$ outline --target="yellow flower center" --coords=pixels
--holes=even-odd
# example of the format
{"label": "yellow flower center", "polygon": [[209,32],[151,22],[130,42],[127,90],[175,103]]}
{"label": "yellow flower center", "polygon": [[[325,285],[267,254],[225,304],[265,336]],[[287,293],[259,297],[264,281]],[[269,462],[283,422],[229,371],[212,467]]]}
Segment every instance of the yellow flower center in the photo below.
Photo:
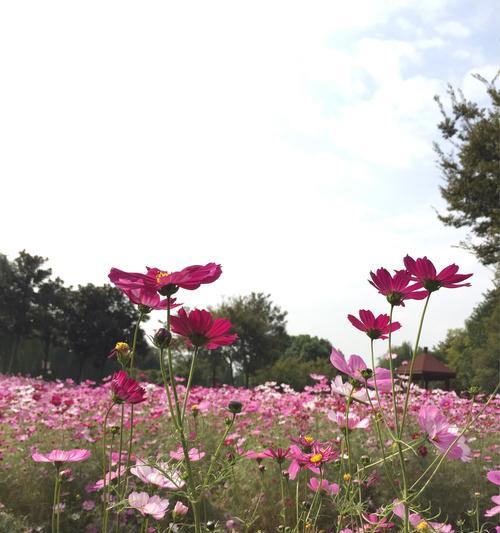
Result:
{"label": "yellow flower center", "polygon": [[317,454],[312,455],[310,459],[311,462],[315,464],[321,462],[323,458],[323,454],[319,453],[315,453]]}
{"label": "yellow flower center", "polygon": [[345,473],[343,476],[344,483],[345,481],[346,483],[350,481],[351,479],[351,475],[349,473]]}
{"label": "yellow flower center", "polygon": [[307,444],[311,444],[314,440],[314,438],[312,436],[308,435],[307,434],[304,438],[304,440]]}
{"label": "yellow flower center", "polygon": [[125,342],[117,342],[115,346],[115,350],[119,352],[128,352],[129,350],[129,345]]}
{"label": "yellow flower center", "polygon": [[193,406],[192,404],[191,410],[193,411],[197,411],[199,410],[199,406],[198,404],[194,404]]}
{"label": "yellow flower center", "polygon": [[164,277],[168,277],[170,274],[170,273],[163,271],[159,271],[156,275],[156,283],[160,285],[161,281]]}
{"label": "yellow flower center", "polygon": [[416,531],[421,532],[429,532],[430,530],[428,523],[426,521],[422,521],[417,525],[416,530]]}

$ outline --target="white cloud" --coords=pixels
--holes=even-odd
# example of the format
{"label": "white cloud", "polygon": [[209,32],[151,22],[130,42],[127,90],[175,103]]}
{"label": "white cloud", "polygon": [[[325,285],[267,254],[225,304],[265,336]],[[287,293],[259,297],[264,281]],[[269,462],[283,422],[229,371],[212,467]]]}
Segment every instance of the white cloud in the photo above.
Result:
{"label": "white cloud", "polygon": [[436,28],[436,31],[441,35],[448,37],[455,38],[465,38],[470,37],[471,33],[470,29],[460,22],[452,20],[440,23]]}
{"label": "white cloud", "polygon": [[[224,263],[224,276],[217,284],[185,297],[188,304],[208,305],[223,296],[261,290],[272,293],[277,302],[290,311],[291,330],[319,334],[361,347],[361,340],[345,323],[345,314],[358,306],[382,304],[365,283],[368,269],[383,264],[398,264],[406,250],[451,261],[450,243],[460,240],[455,232],[442,227],[428,207],[430,193],[419,191],[419,172],[428,172],[433,158],[430,146],[438,114],[432,98],[446,83],[428,72],[424,49],[440,46],[439,37],[398,40],[386,33],[386,24],[420,15],[434,27],[446,8],[445,2],[373,1],[357,2],[256,2],[249,4],[230,2],[161,3],[88,2],[81,6],[65,2],[4,3],[0,9],[0,47],[10,52],[0,56],[0,68],[7,83],[0,85],[0,166],[6,200],[0,215],[3,228],[0,250],[13,254],[22,248],[51,257],[54,270],[69,282],[104,282],[110,266],[136,270],[149,263],[170,269],[213,259]],[[434,326],[434,339],[469,314],[472,299],[471,292],[446,308],[449,318]],[[398,201],[409,208],[406,215],[396,215],[387,200],[399,186]],[[429,179],[424,186],[437,188],[437,179]]]}

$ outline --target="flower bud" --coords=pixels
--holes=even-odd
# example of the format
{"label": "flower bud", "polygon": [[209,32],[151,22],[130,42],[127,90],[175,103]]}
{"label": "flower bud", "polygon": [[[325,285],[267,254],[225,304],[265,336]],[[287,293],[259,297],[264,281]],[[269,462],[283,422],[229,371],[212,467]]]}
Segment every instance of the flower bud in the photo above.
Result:
{"label": "flower bud", "polygon": [[360,371],[362,376],[365,380],[369,379],[373,376],[373,372],[372,369],[368,368],[366,368]]}
{"label": "flower bud", "polygon": [[351,475],[349,473],[345,473],[343,476],[343,478],[344,482],[348,483],[351,479]]}
{"label": "flower bud", "polygon": [[235,400],[231,400],[228,405],[228,409],[231,413],[235,414],[239,414],[242,410],[243,404],[239,401]]}
{"label": "flower bud", "polygon": [[367,455],[362,455],[360,459],[362,464],[365,466],[369,464],[370,460],[369,456]]}
{"label": "flower bud", "polygon": [[206,524],[207,529],[210,531],[214,531],[216,526],[216,522],[212,521],[207,521]]}
{"label": "flower bud", "polygon": [[197,417],[199,413],[200,409],[198,404],[193,404],[191,407],[191,412],[193,416],[193,417]]}
{"label": "flower bud", "polygon": [[264,473],[266,469],[265,465],[261,464],[260,465],[259,463],[258,468],[261,474],[263,474]]}
{"label": "flower bud", "polygon": [[170,343],[172,338],[172,334],[165,328],[159,328],[156,332],[153,338],[153,343],[157,348],[162,349],[168,347]]}

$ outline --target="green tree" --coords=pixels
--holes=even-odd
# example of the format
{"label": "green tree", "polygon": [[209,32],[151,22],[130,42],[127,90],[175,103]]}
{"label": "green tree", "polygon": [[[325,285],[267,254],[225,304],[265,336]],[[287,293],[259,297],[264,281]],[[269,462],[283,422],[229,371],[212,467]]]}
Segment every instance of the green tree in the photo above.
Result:
{"label": "green tree", "polygon": [[332,349],[332,345],[328,340],[306,334],[291,336],[289,345],[284,353],[284,357],[291,357],[305,361],[312,361],[318,359],[324,359],[328,360]]}
{"label": "green tree", "polygon": [[64,286],[63,281],[59,278],[47,280],[40,284],[38,291],[34,296],[33,324],[35,335],[39,338],[42,343],[43,356],[42,361],[42,375],[46,378],[49,365],[49,359],[50,351],[53,346],[64,346],[65,340],[65,313],[68,307],[67,301],[71,290]]}
{"label": "green tree", "polygon": [[457,373],[456,379],[457,387],[463,390],[472,385],[477,386],[486,391],[491,391],[499,381],[500,369],[500,334],[498,325],[500,321],[500,288],[496,287],[486,293],[484,300],[475,308],[470,318],[466,321],[465,328],[450,330],[445,340],[437,346],[436,350],[443,354],[447,364]]}
{"label": "green tree", "polygon": [[34,336],[34,327],[35,299],[41,285],[51,274],[51,270],[42,267],[48,259],[39,256],[30,254],[23,250],[10,264],[4,255],[1,261],[2,279],[0,286],[0,322],[4,333],[12,337],[12,345],[6,370],[9,374],[14,369],[17,355],[21,341]]}
{"label": "green tree", "polygon": [[[397,369],[404,361],[410,361],[412,354],[412,344],[408,341],[404,341],[401,345],[392,347],[392,354],[398,355],[392,361],[393,369]],[[385,357],[379,358],[378,366],[385,368],[390,368],[390,364],[388,359]]]}
{"label": "green tree", "polygon": [[[131,343],[132,337],[138,314],[135,308],[120,290],[108,285],[98,286],[88,284],[71,291],[67,300],[65,329],[66,328],[67,347],[77,356],[78,360],[77,380],[81,380],[86,363],[91,362],[103,373],[109,352],[117,341],[123,341]],[[138,353],[147,349],[142,329],[140,329],[138,337]],[[136,363],[140,364],[140,358],[137,358]]]}
{"label": "green tree", "polygon": [[465,98],[462,92],[449,86],[448,93],[451,103],[451,112],[447,113],[439,97],[435,97],[443,117],[438,126],[444,139],[452,148],[446,153],[438,143],[434,144],[445,185],[440,187],[442,196],[447,202],[447,214],[439,215],[439,219],[447,225],[457,227],[470,227],[474,242],[471,238],[461,245],[472,251],[484,265],[498,265],[500,243],[500,92],[495,85],[498,74],[493,81],[489,82],[480,76],[474,76],[484,84],[490,101],[489,108],[481,107]]}
{"label": "green tree", "polygon": [[[230,380],[234,382],[234,371],[241,373],[243,377],[245,386],[249,386],[250,378],[260,369],[273,363],[284,353],[289,343],[289,339],[286,329],[286,311],[282,310],[272,302],[269,294],[251,292],[251,295],[234,297],[211,310],[215,316],[225,317],[229,319],[233,325],[234,330],[238,335],[238,339],[232,346],[220,348],[220,354],[229,370]],[[210,353],[208,357],[218,357],[218,355]]]}

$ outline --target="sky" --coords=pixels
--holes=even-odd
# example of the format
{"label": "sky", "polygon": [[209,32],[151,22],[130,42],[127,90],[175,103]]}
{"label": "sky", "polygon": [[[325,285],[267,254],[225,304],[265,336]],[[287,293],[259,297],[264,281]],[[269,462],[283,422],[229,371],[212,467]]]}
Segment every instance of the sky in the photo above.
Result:
{"label": "sky", "polygon": [[[110,267],[142,272],[147,264],[171,271],[212,261],[222,264],[224,274],[215,284],[178,295],[189,307],[214,305],[229,297],[258,291],[270,294],[273,301],[288,312],[288,331],[323,336],[345,352],[368,355],[369,339],[350,325],[345,316],[364,308],[387,313],[387,303],[367,282],[369,272],[379,267],[401,268],[404,255],[428,256],[439,269],[455,261],[465,273],[473,272],[472,287],[439,291],[432,296],[421,345],[434,346],[450,328],[461,327],[492,282],[492,273],[458,245],[467,232],[444,226],[435,215],[446,207],[439,190],[441,179],[431,143],[440,140],[437,126],[440,116],[433,95],[442,95],[445,106],[447,83],[462,89],[467,97],[486,104],[484,88],[471,74],[493,78],[499,66],[499,13],[496,1],[407,0],[307,1],[200,2],[60,1],[14,1],[0,3],[0,170],[2,196],[0,250],[12,259],[21,249],[48,257],[54,273],[70,284],[105,283]],[[404,327],[394,335],[394,343],[414,339],[422,303],[412,303],[395,314]],[[157,326],[160,315],[154,315],[149,328]],[[380,340],[376,353],[388,350]]]}

